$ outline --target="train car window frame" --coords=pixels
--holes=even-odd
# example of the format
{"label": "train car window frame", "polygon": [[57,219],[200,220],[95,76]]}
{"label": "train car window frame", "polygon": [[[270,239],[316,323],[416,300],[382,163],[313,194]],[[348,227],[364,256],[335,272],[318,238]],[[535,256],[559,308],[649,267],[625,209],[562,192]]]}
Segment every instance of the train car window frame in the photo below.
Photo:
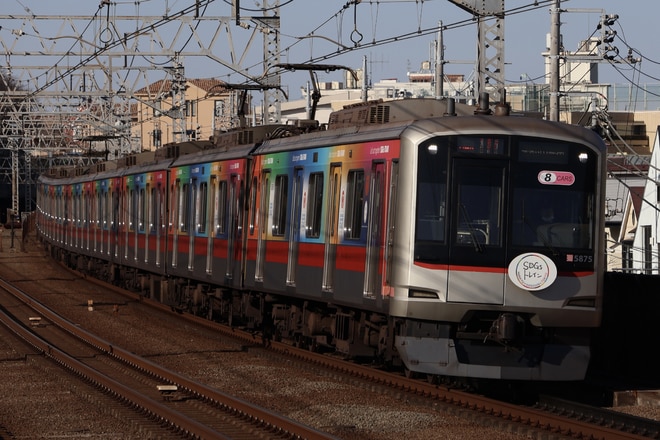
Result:
{"label": "train car window frame", "polygon": [[214,219],[215,235],[221,235],[226,234],[227,230],[227,197],[228,186],[226,180],[217,181],[217,185],[214,184],[215,191],[214,200]]}
{"label": "train car window frame", "polygon": [[146,206],[146,197],[145,188],[139,188],[138,193],[138,211],[137,226],[138,232],[143,233],[145,232]]}
{"label": "train car window frame", "polygon": [[180,192],[180,187],[181,183],[178,178],[171,186],[171,198],[170,203],[169,226],[171,233],[175,233],[179,229],[178,222],[179,216]]}
{"label": "train car window frame", "polygon": [[95,193],[96,203],[97,208],[96,209],[97,214],[96,219],[96,229],[102,229],[102,222],[104,215],[104,203],[103,194],[101,188],[98,188]]}
{"label": "train car window frame", "polygon": [[99,227],[103,230],[107,230],[108,206],[108,191],[104,189],[99,193],[100,213],[100,223]]}
{"label": "train car window frame", "polygon": [[253,235],[255,231],[256,219],[256,208],[257,192],[257,188],[258,180],[256,176],[253,176],[252,181],[250,192],[250,215],[249,234]]}
{"label": "train car window frame", "polygon": [[134,232],[135,228],[137,207],[137,198],[135,194],[135,190],[133,189],[127,190],[128,194],[129,201],[128,199],[128,231]]}
{"label": "train car window frame", "polygon": [[[454,169],[453,184],[455,188],[452,192],[454,196],[453,208],[456,216],[454,220],[455,228],[452,228],[453,240],[453,245],[458,246],[472,247],[482,252],[482,246],[492,246],[501,247],[503,242],[502,231],[502,217],[504,210],[506,171],[505,164],[489,165],[480,161],[465,163],[461,159],[454,161]],[[460,165],[460,171],[456,170]]]}
{"label": "train car window frame", "polygon": [[207,223],[208,199],[208,182],[200,182],[199,189],[197,196],[197,203],[196,216],[197,232],[201,234],[205,234],[207,230]]}
{"label": "train car window frame", "polygon": [[190,197],[191,185],[187,182],[183,182],[179,190],[178,211],[178,218],[179,232],[187,233],[189,230],[189,217],[188,208],[190,201]]}
{"label": "train car window frame", "polygon": [[446,252],[438,252],[439,248],[447,245],[447,231],[449,224],[449,219],[447,213],[447,205],[449,198],[448,168],[449,164],[449,137],[436,137],[421,143],[418,148],[416,192],[416,202],[414,222],[414,255],[416,261],[435,261]]}
{"label": "train car window frame", "polygon": [[562,262],[572,269],[577,266],[592,269],[594,260],[593,252],[596,242],[597,216],[595,212],[597,204],[596,196],[598,189],[595,185],[598,162],[597,155],[578,143],[527,136],[515,137],[516,153],[513,163],[515,171],[512,175],[513,187],[511,197],[511,245],[517,247],[529,247],[539,249],[547,249],[554,253],[563,252],[571,252],[571,261]]}
{"label": "train car window frame", "polygon": [[286,233],[286,229],[288,194],[288,175],[284,174],[280,174],[275,177],[274,201],[272,227],[272,236],[284,237]]}
{"label": "train car window frame", "polygon": [[324,177],[322,172],[310,173],[308,183],[306,221],[305,229],[307,238],[320,238],[322,219],[323,195]]}
{"label": "train car window frame", "polygon": [[157,228],[158,208],[159,199],[158,194],[158,187],[154,186],[150,188],[151,197],[150,195],[149,211],[148,215],[149,229],[148,227],[149,233],[155,233]]}
{"label": "train car window frame", "polygon": [[358,240],[361,238],[364,204],[365,174],[364,169],[348,170],[347,180],[346,203],[344,226],[344,238],[348,240]]}

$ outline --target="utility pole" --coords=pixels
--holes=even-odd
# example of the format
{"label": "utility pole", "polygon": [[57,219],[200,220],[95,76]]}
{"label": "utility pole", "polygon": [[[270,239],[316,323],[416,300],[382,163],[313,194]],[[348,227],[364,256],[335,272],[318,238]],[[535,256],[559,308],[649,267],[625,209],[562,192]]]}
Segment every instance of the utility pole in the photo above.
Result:
{"label": "utility pole", "polygon": [[[184,60],[203,59],[213,64],[213,71],[231,73],[246,82],[263,85],[262,72],[252,71],[242,65],[255,53],[271,64],[279,63],[279,0],[263,1],[265,17],[240,17],[238,1],[233,7],[234,16],[225,17],[211,14],[212,10],[220,11],[222,6],[212,0],[197,0],[179,10],[171,10],[153,15],[135,15],[133,2],[121,3],[101,2],[102,13],[97,17],[72,14],[58,15],[8,13],[9,6],[0,12],[0,53],[6,54],[6,68],[19,86],[0,93],[0,108],[9,109],[0,124],[0,137],[7,138],[14,134],[14,127],[22,124],[24,131],[19,145],[1,144],[2,149],[18,149],[12,157],[0,157],[0,184],[35,184],[16,164],[23,162],[23,154],[32,156],[32,166],[37,172],[58,165],[88,164],[98,159],[79,154],[80,149],[104,149],[117,156],[143,147],[131,144],[130,108],[137,100],[150,107],[175,92],[173,104],[183,111],[182,90],[163,89],[166,85],[179,84],[185,79]],[[279,119],[280,92],[271,90],[272,95],[265,97],[274,118]],[[182,137],[187,135],[183,119],[171,125]],[[280,83],[279,74],[266,77],[266,83]],[[200,7],[209,5],[209,12],[199,15]],[[259,35],[263,35],[263,45],[259,44]],[[240,33],[245,38],[236,38],[235,33]],[[11,202],[16,205],[17,196]]]}
{"label": "utility pole", "polygon": [[436,44],[435,64],[434,75],[434,79],[435,85],[434,89],[435,99],[441,99],[444,94],[444,62],[445,64],[444,55],[443,30],[443,25],[441,20],[438,25],[439,29]]}
{"label": "utility pole", "polygon": [[174,142],[188,141],[186,122],[184,117],[185,101],[185,85],[186,81],[185,76],[185,71],[183,65],[178,58],[174,58],[174,66],[172,69],[172,83],[171,87],[172,103],[172,124],[173,138]]}
{"label": "utility pole", "polygon": [[559,90],[560,86],[559,69],[560,30],[560,0],[554,0],[551,15],[550,69],[550,113],[549,117],[551,121],[559,121]]}
{"label": "utility pole", "polygon": [[282,94],[280,90],[281,82],[281,77],[280,73],[270,73],[270,69],[274,66],[280,63],[280,42],[279,37],[280,29],[279,0],[274,0],[270,5],[268,0],[264,0],[262,8],[265,14],[268,11],[273,11],[274,15],[255,18],[266,25],[263,31],[263,61],[264,71],[267,75],[262,83],[263,85],[269,87],[264,90],[264,112],[265,119],[262,123],[280,123],[281,117],[281,108]]}
{"label": "utility pole", "polygon": [[[367,55],[363,56],[362,71],[363,69],[362,76],[361,97],[361,101],[365,103],[368,101],[368,79],[367,66],[368,66]],[[308,95],[309,97],[309,92]]]}
{"label": "utility pole", "polygon": [[[478,24],[477,63],[476,69],[477,73],[477,85],[474,96],[478,97],[482,92],[486,92],[487,84],[491,88],[490,92],[494,102],[499,100],[499,91],[504,88],[505,83],[504,60],[504,0],[448,0],[475,16]],[[486,21],[490,17],[495,17],[493,20]]]}

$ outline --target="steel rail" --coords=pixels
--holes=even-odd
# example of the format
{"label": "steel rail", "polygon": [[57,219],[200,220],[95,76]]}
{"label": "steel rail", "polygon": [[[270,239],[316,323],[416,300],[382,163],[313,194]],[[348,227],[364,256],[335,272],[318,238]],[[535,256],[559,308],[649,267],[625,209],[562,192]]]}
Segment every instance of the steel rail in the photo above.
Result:
{"label": "steel rail", "polygon": [[[162,380],[176,385],[191,394],[210,403],[249,420],[271,432],[279,432],[290,438],[313,440],[337,440],[337,438],[291,419],[269,411],[185,377],[101,339],[63,318],[47,307],[32,298],[27,294],[4,280],[0,280],[0,287],[11,293],[49,321],[106,354]],[[0,321],[18,334],[37,349],[60,364],[103,389],[126,398],[148,411],[150,415],[164,420],[180,431],[189,433],[198,438],[211,439],[221,439],[228,438],[210,428],[195,421],[161,403],[140,394],[111,379],[97,373],[93,369],[64,353],[6,315],[2,313]]]}

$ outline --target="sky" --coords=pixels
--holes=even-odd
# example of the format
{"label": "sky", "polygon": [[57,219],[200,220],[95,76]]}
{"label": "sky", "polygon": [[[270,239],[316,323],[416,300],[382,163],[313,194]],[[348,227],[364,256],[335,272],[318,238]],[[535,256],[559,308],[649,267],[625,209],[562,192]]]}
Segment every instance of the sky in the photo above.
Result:
{"label": "sky", "polygon": [[[473,75],[476,56],[477,27],[469,13],[447,0],[363,0],[356,5],[345,0],[280,0],[280,33],[281,63],[297,63],[314,62],[361,68],[363,57],[367,57],[368,69],[372,83],[391,78],[406,82],[407,72],[419,70],[422,62],[430,58],[432,41],[437,38],[437,26],[442,21],[447,74],[463,74],[467,78]],[[582,40],[596,33],[601,14],[616,14],[620,17],[610,28],[618,32],[613,44],[624,59],[632,47],[633,57],[643,59],[635,65],[602,63],[599,68],[600,82],[626,83],[632,80],[643,83],[660,83],[660,49],[652,36],[660,11],[660,0],[570,0],[561,2],[561,30],[564,46],[568,50],[576,50]],[[507,82],[545,82],[543,53],[546,49],[546,37],[550,31],[550,2],[541,0],[505,0],[505,78]],[[73,11],[80,15],[105,14],[107,7],[101,8],[102,1],[59,0],[55,1],[31,0],[4,0],[0,16],[15,14],[55,15]],[[194,0],[111,0],[113,10],[122,15],[163,15],[166,10],[177,11],[191,5]],[[186,61],[186,76],[191,77],[216,77],[223,80],[239,80],[226,66],[202,58]],[[299,90],[309,79],[309,72],[284,73],[281,81],[288,87],[290,100],[300,98]],[[230,16],[232,11],[230,0],[216,0],[206,8],[205,13],[212,16]],[[242,17],[264,15],[259,11],[264,0],[241,0]],[[11,43],[17,20],[0,19],[0,40]],[[261,41],[244,61],[255,73],[260,69]],[[239,46],[248,40],[250,31],[234,26],[231,36]],[[41,37],[65,32],[53,22],[39,27]],[[339,72],[319,72],[319,81],[343,81],[343,74]],[[21,43],[38,49],[39,39],[23,36]],[[267,0],[272,7],[276,0]],[[6,66],[7,56],[0,65]]]}

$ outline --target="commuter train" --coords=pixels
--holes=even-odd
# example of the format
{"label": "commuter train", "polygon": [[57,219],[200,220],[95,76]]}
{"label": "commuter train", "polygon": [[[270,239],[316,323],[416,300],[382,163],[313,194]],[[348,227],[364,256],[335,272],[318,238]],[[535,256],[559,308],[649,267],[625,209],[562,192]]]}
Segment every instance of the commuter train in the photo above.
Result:
{"label": "commuter train", "polygon": [[591,129],[511,114],[505,101],[491,107],[485,95],[475,107],[446,99],[407,99],[354,104],[332,113],[328,125],[310,121],[216,132],[210,140],[184,142],[82,168],[53,168],[39,178],[37,223],[39,236],[53,256],[93,276],[136,291],[178,309],[263,333],[264,339],[287,340],[299,346],[404,368],[407,373],[427,376],[547,381],[584,379],[590,357],[590,333],[600,325],[604,268],[604,213],[605,145]]}

